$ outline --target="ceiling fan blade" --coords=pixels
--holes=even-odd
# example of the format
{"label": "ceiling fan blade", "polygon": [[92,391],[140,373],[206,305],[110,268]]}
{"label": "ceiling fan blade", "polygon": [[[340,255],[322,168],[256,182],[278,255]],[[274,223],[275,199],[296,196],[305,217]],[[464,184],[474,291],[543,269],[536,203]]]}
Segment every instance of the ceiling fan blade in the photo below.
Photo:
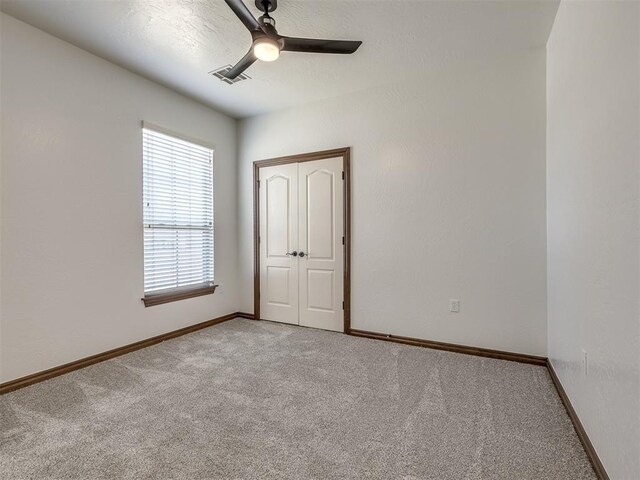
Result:
{"label": "ceiling fan blade", "polygon": [[232,80],[242,73],[257,60],[254,54],[252,48],[241,60],[226,73],[224,75],[225,78]]}
{"label": "ceiling fan blade", "polygon": [[243,2],[242,0],[224,0],[227,4],[241,21],[249,31],[264,31],[261,25],[251,13]]}
{"label": "ceiling fan blade", "polygon": [[363,42],[359,41],[331,40],[288,37],[281,37],[284,43],[282,50],[286,51],[316,53],[347,54],[351,54],[355,52]]}

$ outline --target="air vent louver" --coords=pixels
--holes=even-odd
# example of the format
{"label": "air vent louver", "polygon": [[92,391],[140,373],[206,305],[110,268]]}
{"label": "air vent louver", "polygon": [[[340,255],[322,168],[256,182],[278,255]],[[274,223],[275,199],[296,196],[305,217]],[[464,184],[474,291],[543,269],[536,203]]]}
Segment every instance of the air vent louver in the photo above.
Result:
{"label": "air vent louver", "polygon": [[228,79],[223,75],[228,72],[232,67],[230,64],[215,70],[208,72],[212,75],[216,77],[226,84],[232,85],[241,81],[250,79],[250,77],[244,73],[240,74],[234,79]]}

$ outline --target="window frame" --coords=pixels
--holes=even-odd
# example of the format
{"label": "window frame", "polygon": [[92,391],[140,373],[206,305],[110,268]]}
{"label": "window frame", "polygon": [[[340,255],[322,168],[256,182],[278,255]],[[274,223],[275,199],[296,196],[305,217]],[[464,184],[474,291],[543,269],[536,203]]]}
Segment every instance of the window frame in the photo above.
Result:
{"label": "window frame", "polygon": [[[161,289],[144,293],[142,300],[145,307],[153,306],[205,295],[213,294],[218,286],[213,277],[211,282]],[[212,189],[215,178],[213,174],[213,162],[215,150],[215,145],[195,138],[184,135],[148,122],[142,120],[141,124],[142,140],[142,153],[144,150],[144,130],[149,130],[209,149],[212,151]],[[212,217],[212,228],[213,240],[215,243],[215,228]],[[213,204],[213,209],[215,209],[214,188],[211,193]],[[144,237],[144,231],[147,226],[143,219],[142,224]],[[145,180],[144,168],[142,173],[143,187]],[[143,271],[144,269],[144,244],[143,246]],[[144,152],[142,158],[144,163]],[[215,246],[214,248],[214,258],[215,256]]]}

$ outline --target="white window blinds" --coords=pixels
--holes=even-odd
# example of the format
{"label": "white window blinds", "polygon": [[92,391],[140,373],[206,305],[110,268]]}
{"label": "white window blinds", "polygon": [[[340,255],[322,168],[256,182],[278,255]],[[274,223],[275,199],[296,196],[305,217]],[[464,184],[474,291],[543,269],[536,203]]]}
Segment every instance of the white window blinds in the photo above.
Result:
{"label": "white window blinds", "polygon": [[158,293],[164,290],[191,286],[195,288],[213,286],[214,264],[213,198],[213,150],[209,148],[145,127],[143,131],[143,182],[144,234],[144,291]]}

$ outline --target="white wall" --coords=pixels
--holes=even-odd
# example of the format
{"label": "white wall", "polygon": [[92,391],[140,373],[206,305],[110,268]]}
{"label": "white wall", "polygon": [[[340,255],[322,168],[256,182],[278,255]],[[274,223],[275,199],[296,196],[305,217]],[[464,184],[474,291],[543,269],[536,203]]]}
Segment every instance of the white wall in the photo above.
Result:
{"label": "white wall", "polygon": [[[2,308],[1,381],[6,381],[112,348],[237,311],[237,284],[236,121],[146,80],[3,14],[2,19],[2,75],[1,254]],[[216,294],[144,309],[142,302],[143,286],[141,119],[215,143],[215,217],[216,281],[224,286]]]}
{"label": "white wall", "polygon": [[[560,6],[547,47],[548,130],[547,135],[548,225],[548,288],[549,356],[592,442],[612,479],[640,479],[640,213],[639,181],[640,143],[640,5],[636,2],[564,2]],[[583,374],[582,349],[587,351],[587,375]]]}
{"label": "white wall", "polygon": [[[346,96],[241,121],[239,133],[239,174],[241,310],[252,313],[252,162],[261,159],[345,146],[352,146],[353,259],[352,268],[352,328],[546,356],[545,94],[545,49],[538,49],[491,61],[470,62],[418,78],[355,93]],[[449,314],[450,298],[461,299],[461,313]]]}

